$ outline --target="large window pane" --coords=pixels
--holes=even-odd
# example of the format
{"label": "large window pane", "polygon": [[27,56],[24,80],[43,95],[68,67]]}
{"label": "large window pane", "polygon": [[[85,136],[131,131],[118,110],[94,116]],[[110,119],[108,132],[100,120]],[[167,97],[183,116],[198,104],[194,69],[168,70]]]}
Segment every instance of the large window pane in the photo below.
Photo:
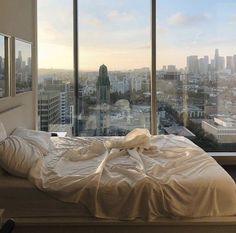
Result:
{"label": "large window pane", "polygon": [[236,151],[236,100],[235,96],[236,84],[236,51],[234,47],[235,42],[236,32],[233,28],[236,23],[236,2],[231,0],[217,0],[195,1],[183,0],[179,1],[171,0],[159,0],[157,7],[157,90],[159,124],[158,127],[160,133],[170,134],[171,133],[181,135],[188,137],[207,151]]}
{"label": "large window pane", "polygon": [[150,21],[150,2],[145,0],[139,0],[135,1],[131,0],[124,1],[108,0],[78,0],[79,30],[79,82],[80,86],[79,95],[79,135],[93,136],[96,135],[124,135],[135,127],[150,128]]}
{"label": "large window pane", "polygon": [[31,43],[23,41],[16,39],[15,42],[15,69],[16,89],[16,94],[23,93],[23,92],[32,91],[32,64],[31,60],[32,58]]}
{"label": "large window pane", "polygon": [[38,97],[39,119],[39,129],[46,131],[60,131],[67,132],[67,135],[72,135],[74,106],[73,105],[74,88],[73,77],[73,0],[38,0],[38,55],[39,63],[38,61],[39,69]]}

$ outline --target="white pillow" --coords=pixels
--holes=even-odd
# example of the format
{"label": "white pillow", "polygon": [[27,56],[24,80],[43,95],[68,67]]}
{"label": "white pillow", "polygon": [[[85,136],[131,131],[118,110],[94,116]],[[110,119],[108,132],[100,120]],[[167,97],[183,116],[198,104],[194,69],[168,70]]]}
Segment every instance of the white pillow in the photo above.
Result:
{"label": "white pillow", "polygon": [[7,134],[4,126],[2,122],[0,122],[0,142],[6,139],[7,138]]}
{"label": "white pillow", "polygon": [[11,174],[14,175],[22,177],[27,177],[29,171],[33,165],[38,159],[43,157],[42,153],[39,149],[22,138],[15,136],[10,136],[0,143],[0,166],[5,170]]}
{"label": "white pillow", "polygon": [[47,155],[49,151],[53,149],[54,147],[52,142],[50,138],[51,136],[51,134],[47,132],[41,131],[31,130],[18,127],[20,128],[16,128],[12,134],[13,135],[20,137],[26,140],[30,143],[34,145],[40,149],[44,155]]}

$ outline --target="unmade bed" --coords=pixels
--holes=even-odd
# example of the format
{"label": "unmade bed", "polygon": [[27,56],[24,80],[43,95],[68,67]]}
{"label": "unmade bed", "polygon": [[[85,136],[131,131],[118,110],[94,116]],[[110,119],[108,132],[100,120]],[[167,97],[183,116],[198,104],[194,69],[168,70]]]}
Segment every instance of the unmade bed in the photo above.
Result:
{"label": "unmade bed", "polygon": [[99,218],[122,220],[132,220],[138,218],[154,222],[158,217],[196,217],[219,216],[231,216],[236,215],[236,189],[234,181],[216,162],[201,149],[186,138],[172,135],[166,136],[151,136],[151,148],[141,150],[134,148],[107,150],[103,145],[102,139],[90,138],[62,139],[56,144],[62,149],[67,148],[66,152],[49,155],[35,166],[30,172],[30,179],[38,188],[63,201],[82,204],[87,207],[92,215]]}
{"label": "unmade bed", "polygon": [[[108,144],[105,149],[101,146],[111,138],[53,138],[55,148],[42,159],[37,162],[30,172],[29,177],[30,181],[5,174],[0,177],[0,207],[5,207],[5,217],[16,217],[24,225],[24,219],[30,220],[32,225],[40,225],[38,221],[45,221],[48,225],[51,218],[53,225],[63,223],[66,219],[74,226],[90,226],[90,223],[106,226],[112,224],[124,227],[131,224],[143,226],[170,225],[181,223],[188,226],[195,223],[202,223],[199,217],[211,222],[207,217],[221,217],[227,217],[227,229],[235,230],[236,200],[235,183],[227,173],[210,157],[201,149],[185,138],[170,135],[151,137],[151,148],[118,148],[111,148],[107,151]],[[127,223],[119,220],[133,220]],[[155,232],[155,228],[149,228],[151,232]],[[90,218],[96,217],[95,221]],[[89,218],[83,221],[84,217]]]}

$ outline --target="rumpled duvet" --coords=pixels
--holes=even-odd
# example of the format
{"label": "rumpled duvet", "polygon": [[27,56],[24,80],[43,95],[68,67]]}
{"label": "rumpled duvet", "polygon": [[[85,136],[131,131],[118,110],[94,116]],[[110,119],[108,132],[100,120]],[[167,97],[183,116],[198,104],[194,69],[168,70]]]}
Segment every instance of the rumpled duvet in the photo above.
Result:
{"label": "rumpled duvet", "polygon": [[92,216],[109,219],[128,220],[139,218],[150,221],[154,221],[159,217],[189,217],[222,216],[236,215],[236,184],[218,163],[200,148],[184,137],[169,135],[151,136],[147,130],[138,129],[124,138],[120,137],[111,139],[107,138],[60,138],[55,141],[56,149],[37,162],[30,172],[29,178],[38,188],[63,201],[83,204],[88,209]]}

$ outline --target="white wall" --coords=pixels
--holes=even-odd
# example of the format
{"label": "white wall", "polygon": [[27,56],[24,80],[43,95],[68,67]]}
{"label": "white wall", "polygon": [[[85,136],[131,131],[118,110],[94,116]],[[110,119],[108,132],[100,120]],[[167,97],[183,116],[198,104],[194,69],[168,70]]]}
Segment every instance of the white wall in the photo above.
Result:
{"label": "white wall", "polygon": [[[37,96],[36,92],[37,74],[37,55],[36,51],[37,45],[37,0],[0,0],[0,32],[10,36],[19,38],[27,41],[32,42],[32,53],[33,87],[33,91],[17,95],[18,96],[11,96],[6,98],[0,99],[0,113],[19,105],[22,105],[23,110],[21,114],[15,116],[16,123],[20,119],[19,123],[22,126],[34,129],[37,124],[36,120],[37,114]],[[14,65],[11,69],[11,79],[15,76]],[[15,51],[11,51],[11,55],[12,57]]]}

